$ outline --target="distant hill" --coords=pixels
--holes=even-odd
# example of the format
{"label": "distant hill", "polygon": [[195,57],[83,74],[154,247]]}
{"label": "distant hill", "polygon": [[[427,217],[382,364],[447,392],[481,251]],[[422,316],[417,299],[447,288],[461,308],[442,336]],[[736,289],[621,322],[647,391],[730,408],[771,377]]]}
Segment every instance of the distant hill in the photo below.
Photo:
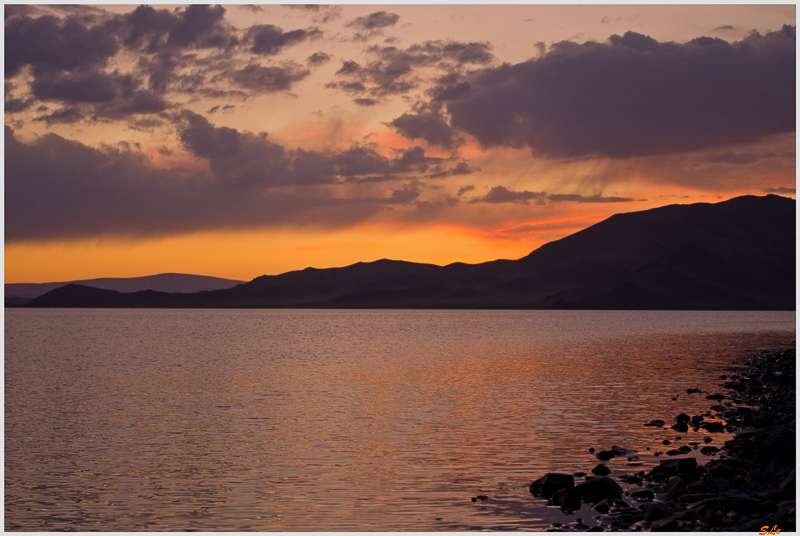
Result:
{"label": "distant hill", "polygon": [[24,303],[57,288],[70,284],[76,284],[101,289],[111,290],[126,293],[149,290],[171,293],[194,293],[206,290],[216,290],[229,288],[245,282],[242,281],[189,274],[166,273],[156,275],[128,278],[103,278],[63,282],[39,283],[27,283],[5,284],[4,287],[6,304],[15,304]]}
{"label": "distant hill", "polygon": [[544,245],[520,260],[500,260],[472,265],[457,263],[443,266],[386,260],[328,269],[307,269],[274,276],[263,276],[229,289],[179,294],[149,291],[125,293],[73,285],[55,289],[27,304],[33,307],[195,307],[270,308],[291,307],[324,308],[447,308],[572,309],[795,310],[795,225],[796,203],[793,199],[770,195],[762,197],[746,196],[715,204],[672,205],[644,211],[618,214],[577,233]]}

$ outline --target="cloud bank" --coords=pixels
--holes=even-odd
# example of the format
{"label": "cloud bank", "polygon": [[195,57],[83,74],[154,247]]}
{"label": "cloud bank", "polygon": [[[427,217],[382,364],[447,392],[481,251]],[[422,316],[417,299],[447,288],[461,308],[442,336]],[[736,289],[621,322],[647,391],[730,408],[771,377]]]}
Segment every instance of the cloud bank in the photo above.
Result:
{"label": "cloud bank", "polygon": [[582,44],[566,41],[554,44],[544,56],[517,64],[504,64],[461,76],[433,89],[428,109],[443,109],[449,118],[446,126],[441,115],[427,111],[402,115],[391,123],[400,134],[448,148],[459,133],[471,135],[484,147],[527,147],[539,154],[564,158],[595,156],[618,158],[688,152],[706,148],[756,141],[770,135],[791,132],[795,130],[795,27],[784,26],[781,30],[763,35],[755,34],[734,43],[704,36],[684,44],[659,42],[647,36],[631,32],[613,36],[605,43],[590,42]]}

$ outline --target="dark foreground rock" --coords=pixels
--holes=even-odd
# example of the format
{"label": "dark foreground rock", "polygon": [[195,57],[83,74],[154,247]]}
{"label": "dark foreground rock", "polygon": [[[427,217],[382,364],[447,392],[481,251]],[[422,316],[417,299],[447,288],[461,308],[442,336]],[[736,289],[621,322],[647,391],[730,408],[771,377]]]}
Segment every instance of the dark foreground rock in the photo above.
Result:
{"label": "dark foreground rock", "polygon": [[[591,530],[628,531],[761,531],[776,528],[783,532],[796,531],[796,444],[795,399],[796,364],[794,348],[780,351],[765,352],[746,363],[747,369],[722,377],[727,381],[721,385],[729,393],[709,395],[708,400],[724,403],[712,407],[718,421],[704,423],[701,416],[677,415],[676,423],[694,428],[721,429],[737,433],[718,451],[719,457],[700,466],[692,456],[665,459],[650,470],[619,477],[620,482],[638,487],[625,494],[620,486],[610,477],[587,475],[584,482],[566,484],[568,475],[548,474],[531,484],[531,491],[547,489],[550,496],[562,488],[557,500],[550,501],[566,511],[576,511],[581,504],[575,499],[594,505],[596,526]],[[599,451],[601,460],[631,453],[618,446],[608,451]],[[693,448],[675,449],[675,455],[686,456]],[[581,524],[571,530],[589,530],[589,525]],[[705,447],[703,454],[715,454],[714,447]],[[652,420],[644,426],[654,426]]]}

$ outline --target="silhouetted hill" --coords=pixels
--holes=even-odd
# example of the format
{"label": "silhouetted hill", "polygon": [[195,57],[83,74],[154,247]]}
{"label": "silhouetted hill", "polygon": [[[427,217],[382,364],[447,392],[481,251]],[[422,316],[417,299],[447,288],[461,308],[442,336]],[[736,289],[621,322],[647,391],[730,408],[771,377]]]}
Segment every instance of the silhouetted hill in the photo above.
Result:
{"label": "silhouetted hill", "polygon": [[206,290],[214,290],[230,288],[245,281],[189,274],[165,273],[156,275],[128,278],[102,278],[64,282],[38,283],[13,283],[4,285],[5,297],[6,304],[21,304],[57,288],[70,284],[75,284],[99,289],[114,290],[120,292],[130,293],[145,290],[152,290],[171,293],[194,293]]}
{"label": "silhouetted hill", "polygon": [[263,276],[229,289],[190,294],[136,293],[97,294],[79,287],[55,290],[29,303],[34,307],[224,307],[419,308],[640,309],[794,310],[795,306],[795,200],[771,195],[763,197],[746,196],[715,204],[672,205],[639,212],[619,214],[572,235],[547,244],[516,261],[502,260],[473,265],[459,263],[443,266],[384,260],[330,269],[308,269],[271,276]]}

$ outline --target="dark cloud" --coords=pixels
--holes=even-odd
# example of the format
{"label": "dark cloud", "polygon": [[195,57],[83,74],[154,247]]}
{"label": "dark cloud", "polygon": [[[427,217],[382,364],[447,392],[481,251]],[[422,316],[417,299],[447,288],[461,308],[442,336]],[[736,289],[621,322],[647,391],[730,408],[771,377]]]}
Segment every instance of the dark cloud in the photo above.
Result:
{"label": "dark cloud", "polygon": [[423,172],[433,165],[441,165],[444,160],[427,156],[421,147],[413,147],[399,152],[395,158],[389,158],[380,154],[372,147],[355,145],[346,150],[330,153],[299,149],[289,150],[271,141],[266,133],[255,134],[224,127],[216,127],[203,117],[189,112],[184,112],[180,118],[179,125],[182,144],[190,153],[207,160],[214,175],[220,181],[241,184],[259,185],[265,187],[290,185],[333,184],[347,182],[378,182],[401,179],[404,173]]}
{"label": "dark cloud", "polygon": [[[596,194],[591,196],[586,196],[575,194],[549,194],[545,192],[517,191],[510,190],[503,186],[495,186],[484,196],[471,199],[468,203],[509,203],[528,204],[531,200],[535,201],[537,205],[543,205],[547,200],[551,203],[569,202],[578,203],[606,203],[629,202],[634,201],[634,198],[610,197],[605,197],[600,194]],[[459,197],[468,190],[461,189],[458,194]]]}
{"label": "dark cloud", "polygon": [[635,200],[632,198],[627,198],[612,196],[605,197],[599,194],[590,196],[586,196],[575,194],[548,194],[547,198],[551,203],[564,202],[589,203],[607,203],[630,202]]}
{"label": "dark cloud", "polygon": [[282,67],[274,66],[266,67],[255,64],[251,64],[244,68],[233,72],[231,77],[233,81],[243,87],[261,92],[273,92],[282,91],[290,89],[292,85],[308,76],[311,72],[296,65],[288,64]]}
{"label": "dark cloud", "polygon": [[87,119],[86,112],[81,107],[75,106],[68,106],[51,113],[37,117],[34,121],[44,121],[48,126],[54,124],[73,124]]}
{"label": "dark cloud", "polygon": [[[435,97],[446,106],[450,126],[474,137],[484,146],[528,147],[539,153],[560,157],[592,156],[625,157],[686,152],[710,147],[755,141],[769,135],[795,131],[795,29],[784,25],[783,30],[762,36],[755,33],[736,43],[703,37],[684,44],[660,43],[649,37],[631,32],[610,38],[607,43],[557,43],[542,57],[514,65],[506,64],[477,72],[458,84],[440,88]],[[415,126],[422,120],[406,114],[404,120],[392,125],[416,137],[431,136]],[[438,126],[441,139],[448,140],[446,126],[427,115],[425,119]]]}
{"label": "dark cloud", "polygon": [[287,6],[292,9],[310,12],[314,14],[312,18],[313,21],[319,24],[323,24],[339,18],[342,16],[343,10],[341,6],[324,6],[317,4],[291,4]]}
{"label": "dark cloud", "polygon": [[463,143],[463,138],[448,124],[439,111],[428,109],[417,113],[405,114],[395,119],[388,124],[404,137],[411,139],[421,139],[432,145],[439,146],[451,150]]}
{"label": "dark cloud", "polygon": [[73,16],[62,20],[49,15],[32,18],[25,15],[6,17],[5,24],[4,42],[5,78],[13,77],[26,65],[37,67],[39,72],[94,68],[105,65],[108,59],[114,56],[120,48],[116,35],[106,26],[88,27]]}
{"label": "dark cloud", "polygon": [[503,186],[494,186],[484,197],[474,198],[469,201],[470,204],[481,203],[513,203],[528,204],[530,200],[534,200],[539,204],[544,204],[544,200],[546,196],[546,192],[515,191],[510,190]]}
{"label": "dark cloud", "polygon": [[366,107],[370,106],[374,106],[378,104],[379,102],[378,100],[370,98],[357,98],[352,100],[357,105]]}
{"label": "dark cloud", "polygon": [[238,40],[233,29],[225,21],[225,8],[221,6],[193,5],[172,11],[164,9],[157,10],[149,6],[139,6],[133,12],[115,17],[108,25],[121,35],[125,46],[149,53],[153,53],[170,50],[216,48],[227,48],[238,44]]}
{"label": "dark cloud", "polygon": [[306,61],[309,66],[315,67],[326,63],[332,59],[332,56],[324,52],[317,52],[307,57]]}
{"label": "dark cloud", "polygon": [[352,94],[358,94],[362,93],[366,91],[366,87],[363,83],[355,81],[356,82],[350,82],[339,81],[327,83],[325,87],[328,88],[336,89]]}
{"label": "dark cloud", "polygon": [[464,161],[457,163],[453,168],[441,168],[432,173],[425,175],[425,178],[438,179],[456,175],[466,175],[474,173],[476,170]]}
{"label": "dark cloud", "polygon": [[28,109],[36,102],[32,99],[25,99],[13,97],[6,95],[4,102],[4,112],[7,114],[12,114],[24,111]]}
{"label": "dark cloud", "polygon": [[342,66],[336,73],[336,75],[352,75],[357,74],[361,71],[361,67],[358,63],[354,61],[349,60],[343,62]]}
{"label": "dark cloud", "polygon": [[381,200],[383,203],[390,204],[408,204],[416,200],[421,194],[419,187],[413,184],[407,184],[398,189],[394,190],[391,194],[389,198]]}
{"label": "dark cloud", "polygon": [[713,31],[736,31],[735,27],[734,27],[730,25],[723,25],[714,29]]}
{"label": "dark cloud", "polygon": [[475,190],[475,186],[471,185],[467,185],[460,188],[457,193],[457,197],[460,197],[466,193]]}
{"label": "dark cloud", "polygon": [[[370,46],[365,51],[376,59],[363,65],[351,60],[344,61],[341,68],[336,72],[337,76],[350,78],[351,84],[360,83],[363,87],[362,92],[368,93],[370,97],[380,97],[388,95],[404,94],[418,87],[422,80],[417,72],[423,68],[436,68],[448,73],[444,76],[440,76],[438,80],[456,80],[463,69],[468,66],[483,65],[493,61],[494,57],[489,51],[491,47],[483,43],[466,43],[447,41],[429,41],[403,49],[393,46]],[[326,87],[343,89],[356,86],[346,86],[341,82],[333,82]]]}
{"label": "dark cloud", "polygon": [[[266,133],[255,134],[213,125],[199,115],[185,112],[176,119],[184,149],[208,162],[208,170],[195,171],[183,168],[157,169],[135,144],[119,144],[113,147],[92,148],[50,133],[24,144],[7,125],[5,133],[5,237],[8,242],[69,237],[166,235],[208,229],[252,227],[295,222],[326,227],[349,225],[376,215],[390,205],[412,205],[418,203],[424,185],[415,181],[407,182],[383,195],[374,196],[375,185],[348,184],[349,196],[340,196],[329,187],[345,177],[367,177],[371,172],[387,178],[394,169],[418,166],[426,157],[416,149],[389,160],[371,148],[355,146],[343,152],[329,153],[287,149],[270,141]],[[169,155],[171,150],[160,148],[159,154]],[[402,164],[404,157],[415,162]]]}
{"label": "dark cloud", "polygon": [[219,111],[223,111],[223,112],[235,109],[237,107],[233,105],[217,105],[209,109],[207,113],[211,114],[215,113]]}
{"label": "dark cloud", "polygon": [[185,111],[182,115],[182,130],[180,136],[181,143],[190,153],[207,160],[214,175],[221,182],[243,185],[269,187],[288,183],[289,156],[283,147],[270,141],[265,132],[258,135],[250,133],[243,133],[227,127],[215,127],[204,117]]}
{"label": "dark cloud", "polygon": [[270,55],[278,54],[285,47],[311,39],[315,39],[322,36],[323,32],[315,28],[305,30],[303,29],[293,30],[285,32],[280,28],[274,25],[257,25],[250,28],[246,33],[247,40],[252,43],[250,51],[257,54]]}
{"label": "dark cloud", "polygon": [[460,64],[487,64],[494,60],[494,57],[490,51],[492,47],[489,43],[480,43],[472,42],[468,43],[436,40],[414,45],[408,48],[408,52],[413,53],[424,53],[435,57],[437,62],[443,59],[455,61]]}
{"label": "dark cloud", "polygon": [[98,70],[75,70],[66,72],[46,71],[36,75],[31,85],[32,92],[35,97],[42,100],[56,100],[74,103],[82,102],[89,103],[102,103],[129,96],[137,89],[138,81],[130,75],[122,75],[118,73],[108,73]]}
{"label": "dark cloud", "polygon": [[373,30],[380,29],[392,26],[396,24],[400,18],[399,15],[382,11],[375,12],[363,17],[359,17],[348,23],[347,26],[360,28],[366,30]]}

